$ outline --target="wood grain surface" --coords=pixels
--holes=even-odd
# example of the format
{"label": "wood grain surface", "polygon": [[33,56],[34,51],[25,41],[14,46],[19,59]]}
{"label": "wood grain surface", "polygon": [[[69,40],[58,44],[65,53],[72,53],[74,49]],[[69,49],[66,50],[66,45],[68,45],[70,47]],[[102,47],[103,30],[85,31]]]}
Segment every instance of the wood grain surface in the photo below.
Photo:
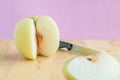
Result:
{"label": "wood grain surface", "polygon": [[[0,80],[65,80],[64,76],[62,74],[61,69],[64,62],[69,59],[76,56],[76,55],[73,54],[67,51],[63,50],[58,50],[56,54],[55,54],[50,57],[48,57],[38,56],[36,60],[32,61],[33,60],[28,60],[23,57],[17,49],[13,41],[14,40],[0,40]],[[113,56],[120,62],[120,40],[70,40],[63,40],[69,42],[70,42],[75,44],[84,46],[96,49],[103,51],[106,51]],[[118,79],[119,80],[120,80],[120,78]]]}

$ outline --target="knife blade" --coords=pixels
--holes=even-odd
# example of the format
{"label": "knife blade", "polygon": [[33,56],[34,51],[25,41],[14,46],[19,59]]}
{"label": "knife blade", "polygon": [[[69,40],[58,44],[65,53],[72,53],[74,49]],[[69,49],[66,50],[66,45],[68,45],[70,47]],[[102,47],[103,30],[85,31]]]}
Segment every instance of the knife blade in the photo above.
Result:
{"label": "knife blade", "polygon": [[75,54],[82,55],[87,55],[99,53],[101,52],[90,48],[89,48],[81,46],[80,46],[66,42],[60,41],[59,45],[59,49],[62,48],[67,48],[68,51],[71,51],[75,53]]}

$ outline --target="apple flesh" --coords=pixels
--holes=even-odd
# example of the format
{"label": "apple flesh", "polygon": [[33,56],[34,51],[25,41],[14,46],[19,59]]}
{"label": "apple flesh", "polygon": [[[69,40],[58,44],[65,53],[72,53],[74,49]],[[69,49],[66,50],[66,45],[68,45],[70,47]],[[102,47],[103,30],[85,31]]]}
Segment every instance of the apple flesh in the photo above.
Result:
{"label": "apple flesh", "polygon": [[68,80],[116,80],[117,76],[118,78],[119,70],[119,64],[115,58],[114,58],[110,55],[106,53],[100,53],[102,54],[93,55],[86,57],[80,57],[74,58],[70,60],[69,60],[66,62],[65,63],[63,66],[62,70],[63,74],[66,78]]}
{"label": "apple flesh", "polygon": [[54,20],[49,17],[45,16],[38,16],[40,17],[35,17],[35,19],[32,19],[36,21],[35,25],[36,23],[36,28],[38,36],[40,36],[40,38],[38,37],[37,41],[38,39],[38,51],[39,49],[38,54],[40,54],[46,56],[50,56],[50,55],[55,53],[57,50],[59,46],[59,33],[56,23],[53,21]]}
{"label": "apple flesh", "polygon": [[57,50],[59,46],[59,31],[57,26],[53,19],[48,16],[35,16],[33,17],[22,19],[17,23],[15,28],[14,35],[14,40],[16,44],[16,45],[19,50],[26,58],[31,59],[36,59],[37,54],[40,55],[40,54],[44,56],[49,56],[55,53],[56,53]]}

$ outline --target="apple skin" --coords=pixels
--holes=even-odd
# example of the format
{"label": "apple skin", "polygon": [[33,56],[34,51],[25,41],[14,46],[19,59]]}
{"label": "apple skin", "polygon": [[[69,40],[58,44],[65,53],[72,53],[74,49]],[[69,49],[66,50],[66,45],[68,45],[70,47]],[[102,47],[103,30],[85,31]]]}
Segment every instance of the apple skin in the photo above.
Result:
{"label": "apple skin", "polygon": [[36,40],[36,36],[32,36],[32,35],[36,35],[36,33],[33,21],[31,18],[27,18],[19,20],[15,27],[14,34],[14,41],[16,45],[16,46],[22,55],[28,59],[35,60],[36,59],[37,47]]}
{"label": "apple skin", "polygon": [[68,65],[70,61],[74,59],[75,57],[71,59],[70,59],[63,64],[62,68],[62,72],[64,76],[67,80],[76,80],[76,78],[69,73],[71,72],[68,71],[66,66]]}

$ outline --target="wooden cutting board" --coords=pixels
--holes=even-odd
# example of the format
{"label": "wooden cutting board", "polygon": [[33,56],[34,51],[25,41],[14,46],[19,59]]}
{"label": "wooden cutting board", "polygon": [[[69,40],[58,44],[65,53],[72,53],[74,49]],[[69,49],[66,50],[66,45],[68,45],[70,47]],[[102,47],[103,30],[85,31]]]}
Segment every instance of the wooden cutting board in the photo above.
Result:
{"label": "wooden cutting board", "polygon": [[[65,80],[64,76],[62,74],[61,69],[64,62],[69,59],[75,56],[77,56],[73,54],[64,50],[58,50],[57,53],[50,57],[46,57],[40,56],[37,57],[37,60],[31,61],[33,60],[28,60],[23,57],[17,49],[13,41],[14,40],[0,40],[0,80]],[[80,45],[85,46],[96,49],[103,51],[107,51],[110,54],[116,57],[120,63],[120,41],[118,40],[75,40],[69,41],[71,40],[67,41],[78,45]],[[119,79],[117,80],[120,80],[120,76]]]}

